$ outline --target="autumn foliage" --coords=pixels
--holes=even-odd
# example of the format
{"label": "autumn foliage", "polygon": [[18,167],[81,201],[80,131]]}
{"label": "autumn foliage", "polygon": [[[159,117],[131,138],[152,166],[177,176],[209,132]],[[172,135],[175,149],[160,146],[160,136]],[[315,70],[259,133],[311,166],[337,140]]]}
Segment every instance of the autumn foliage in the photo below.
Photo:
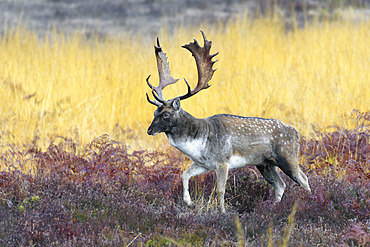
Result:
{"label": "autumn foliage", "polygon": [[[318,138],[301,138],[301,165],[309,179],[312,193],[307,193],[285,176],[282,177],[288,184],[286,193],[279,204],[273,204],[272,190],[255,168],[246,168],[231,171],[226,190],[227,214],[221,214],[216,209],[214,200],[215,174],[211,172],[192,179],[190,189],[196,204],[195,208],[188,208],[182,201],[181,171],[184,164],[189,162],[186,157],[173,149],[163,152],[150,152],[143,150],[129,152],[125,144],[112,140],[106,135],[98,137],[86,146],[82,154],[76,154],[70,146],[72,142],[62,141],[57,145],[53,143],[43,152],[31,146],[11,147],[1,155],[1,163],[8,168],[0,174],[0,244],[8,246],[27,246],[31,245],[52,246],[69,245],[80,246],[93,245],[98,246],[137,245],[144,244],[157,246],[186,245],[204,246],[248,244],[249,247],[273,244],[283,245],[287,229],[292,230],[288,240],[290,245],[312,246],[312,244],[354,246],[367,246],[370,242],[370,234],[368,229],[370,209],[369,132],[369,113],[354,112],[358,125],[352,130],[336,128],[332,132],[318,133]],[[31,163],[35,168],[32,174],[27,174],[18,167],[22,163]],[[298,203],[294,217],[294,225],[288,221],[294,202]]]}

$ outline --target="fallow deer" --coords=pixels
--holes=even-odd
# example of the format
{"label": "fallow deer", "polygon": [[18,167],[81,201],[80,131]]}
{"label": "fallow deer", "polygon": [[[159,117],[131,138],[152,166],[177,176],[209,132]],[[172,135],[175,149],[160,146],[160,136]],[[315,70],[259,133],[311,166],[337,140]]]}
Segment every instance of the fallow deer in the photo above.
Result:
{"label": "fallow deer", "polygon": [[208,83],[216,70],[212,67],[217,60],[212,60],[218,53],[210,55],[212,42],[207,40],[204,31],[200,30],[204,40],[204,47],[200,46],[194,37],[194,42],[181,46],[191,52],[195,59],[198,73],[198,82],[196,87],[192,90],[184,77],[188,90],[187,94],[168,100],[164,100],[162,91],[165,87],[178,81],[172,77],[166,55],[162,50],[157,37],[155,52],[159,76],[159,87],[152,86],[149,81],[150,74],[146,80],[148,85],[151,89],[155,100],[151,100],[146,93],[149,102],[157,107],[151,124],[147,131],[150,136],[163,132],[167,135],[170,144],[191,158],[193,164],[182,173],[183,189],[183,195],[185,203],[190,206],[192,203],[188,188],[190,178],[211,170],[216,172],[217,178],[217,193],[220,209],[225,212],[224,200],[225,188],[229,169],[251,166],[256,166],[263,176],[275,189],[275,200],[280,202],[286,186],[279,174],[277,166],[293,180],[305,189],[310,191],[307,177],[301,170],[298,163],[299,149],[299,134],[294,128],[274,119],[267,119],[255,117],[244,117],[226,114],[215,115],[204,119],[199,119],[194,117],[180,107],[180,101],[188,98],[211,86]]}

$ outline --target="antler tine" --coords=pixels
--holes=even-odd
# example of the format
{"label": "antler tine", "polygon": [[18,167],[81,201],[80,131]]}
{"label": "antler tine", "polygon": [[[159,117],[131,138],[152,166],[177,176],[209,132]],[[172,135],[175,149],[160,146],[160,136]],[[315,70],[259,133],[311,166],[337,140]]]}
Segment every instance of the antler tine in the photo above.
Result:
{"label": "antler tine", "polygon": [[181,46],[190,51],[195,59],[197,67],[198,75],[198,82],[196,87],[192,91],[189,85],[185,78],[184,79],[187,85],[188,89],[187,94],[180,96],[180,100],[186,99],[194,95],[200,91],[209,88],[210,86],[208,83],[211,79],[213,75],[216,70],[212,68],[213,64],[219,60],[212,61],[212,58],[219,54],[217,53],[210,55],[209,53],[212,45],[212,41],[208,41],[203,31],[201,29],[200,31],[203,37],[204,42],[204,46],[202,48],[194,37],[194,42]]}
{"label": "antler tine", "polygon": [[178,79],[174,79],[171,75],[171,72],[169,67],[169,63],[168,63],[166,54],[163,51],[161,47],[159,42],[159,38],[157,38],[157,45],[154,46],[157,63],[157,65],[159,76],[159,86],[155,87],[149,83],[149,76],[147,79],[148,86],[155,92],[158,97],[154,97],[160,99],[159,103],[163,103],[164,99],[162,91],[165,87],[178,81]]}
{"label": "antler tine", "polygon": [[156,101],[154,101],[150,100],[149,95],[148,97],[148,93],[146,93],[146,97],[148,102],[158,107],[161,106],[161,103],[159,103]]}

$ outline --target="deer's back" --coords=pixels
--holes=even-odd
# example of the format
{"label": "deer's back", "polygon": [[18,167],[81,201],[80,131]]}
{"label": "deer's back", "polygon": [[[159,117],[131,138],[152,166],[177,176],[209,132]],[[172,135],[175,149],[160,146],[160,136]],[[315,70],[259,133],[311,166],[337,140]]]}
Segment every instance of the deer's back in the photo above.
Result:
{"label": "deer's back", "polygon": [[[237,163],[247,163],[251,165],[254,165],[262,163],[267,159],[275,159],[280,156],[289,157],[294,156],[298,157],[299,143],[299,138],[298,133],[294,128],[274,119],[268,119],[252,117],[244,117],[232,115],[222,114],[213,116],[214,122],[222,125],[230,140],[231,152],[231,161],[235,160],[235,167],[239,167]],[[240,158],[247,159],[241,162]]]}

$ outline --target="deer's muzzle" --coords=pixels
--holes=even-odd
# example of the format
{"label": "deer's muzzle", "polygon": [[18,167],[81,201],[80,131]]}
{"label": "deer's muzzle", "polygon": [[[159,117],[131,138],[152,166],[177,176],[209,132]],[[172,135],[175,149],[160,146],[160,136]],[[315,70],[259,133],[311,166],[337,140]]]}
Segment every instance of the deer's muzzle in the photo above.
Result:
{"label": "deer's muzzle", "polygon": [[157,134],[157,132],[155,132],[153,127],[151,126],[150,126],[147,131],[148,136],[149,135],[153,135],[153,136]]}

